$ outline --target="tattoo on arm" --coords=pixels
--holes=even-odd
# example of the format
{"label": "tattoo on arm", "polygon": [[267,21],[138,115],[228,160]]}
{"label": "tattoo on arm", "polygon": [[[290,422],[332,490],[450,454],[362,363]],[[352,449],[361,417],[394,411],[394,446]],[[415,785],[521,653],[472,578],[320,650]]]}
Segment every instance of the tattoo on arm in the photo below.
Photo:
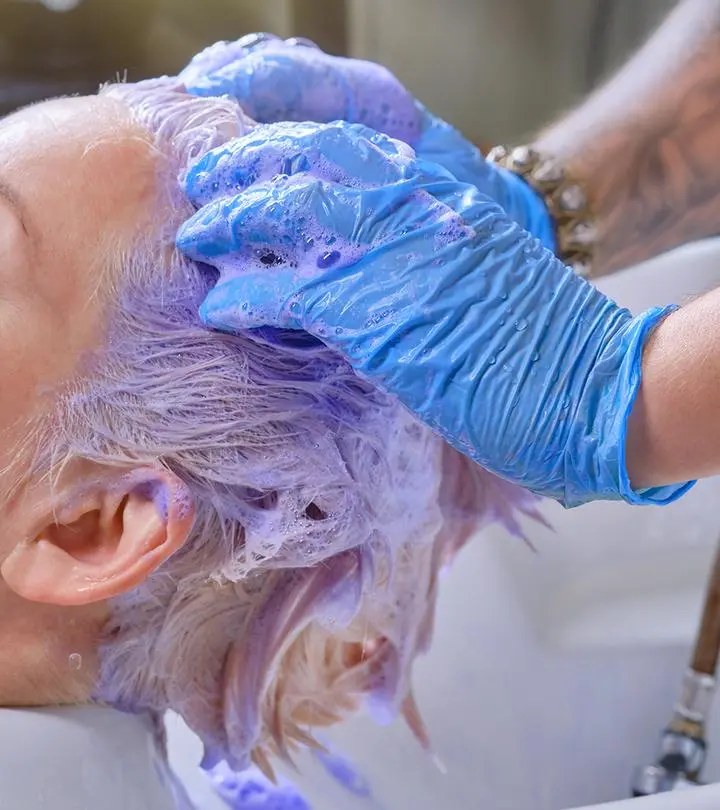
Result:
{"label": "tattoo on arm", "polygon": [[[720,234],[720,20],[720,2],[692,0],[680,6],[676,18],[686,9],[695,14],[686,32],[685,42],[675,42],[683,53],[668,53],[664,64],[659,40],[670,33],[662,30],[639,57],[599,94],[603,97],[588,102],[586,115],[582,107],[538,141],[538,145],[565,159],[572,174],[584,183],[597,221],[599,236],[595,271],[603,275],[637,263],[687,242]],[[700,34],[698,11],[703,10],[706,25]]]}

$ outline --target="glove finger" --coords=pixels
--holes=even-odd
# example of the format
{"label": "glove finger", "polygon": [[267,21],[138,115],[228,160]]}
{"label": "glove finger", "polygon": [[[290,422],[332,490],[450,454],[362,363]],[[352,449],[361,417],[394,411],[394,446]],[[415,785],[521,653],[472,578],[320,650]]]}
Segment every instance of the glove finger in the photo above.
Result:
{"label": "glove finger", "polygon": [[392,73],[380,65],[366,61],[328,55],[306,40],[281,42],[275,39],[250,48],[239,43],[222,43],[198,55],[181,75],[189,92],[206,96],[231,95],[238,101],[249,116],[262,123],[274,123],[282,121],[311,121],[322,123],[338,120],[363,124],[413,145],[425,130],[427,114],[414,98]]}
{"label": "glove finger", "polygon": [[207,47],[195,55],[178,76],[189,92],[193,92],[192,88],[197,83],[202,83],[210,74],[242,59],[257,51],[262,50],[281,41],[279,37],[266,33],[252,33],[234,41],[220,41]]}
{"label": "glove finger", "polygon": [[368,217],[361,191],[306,178],[289,179],[281,178],[255,186],[243,193],[215,200],[202,208],[179,229],[176,240],[178,248],[193,260],[211,264],[225,274],[249,271],[271,272],[289,267],[301,270],[309,277],[334,266],[344,266],[357,260],[365,248],[360,245],[362,232]]}
{"label": "glove finger", "polygon": [[346,118],[350,105],[349,90],[341,75],[321,52],[307,48],[274,43],[261,51],[252,53],[201,76],[193,84],[191,92],[207,96],[228,94],[236,98],[248,115],[263,123],[308,120],[323,122]]}
{"label": "glove finger", "polygon": [[336,122],[332,124],[284,123],[258,127],[251,132],[209,152],[191,168],[184,179],[185,192],[196,206],[204,205],[221,195],[246,189],[256,183],[269,180],[279,175],[293,176],[299,173],[307,173],[320,179],[353,187],[376,187],[396,182],[414,174],[414,153],[409,146],[362,126]]}
{"label": "glove finger", "polygon": [[249,272],[223,280],[208,294],[199,311],[202,322],[208,326],[223,331],[237,331],[268,326],[287,329],[299,329],[301,313],[300,292],[302,288],[302,281],[295,270],[286,269],[272,273]]}

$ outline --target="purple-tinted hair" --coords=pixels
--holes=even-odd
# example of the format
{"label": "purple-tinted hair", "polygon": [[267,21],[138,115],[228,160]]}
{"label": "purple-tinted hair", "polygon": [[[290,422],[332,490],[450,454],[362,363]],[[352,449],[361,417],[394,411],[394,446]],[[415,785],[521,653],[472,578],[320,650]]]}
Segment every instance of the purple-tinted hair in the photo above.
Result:
{"label": "purple-tinted hair", "polygon": [[161,220],[158,229],[122,259],[107,341],[81,383],[65,396],[46,442],[45,464],[79,458],[130,469],[141,464],[162,464],[184,482],[194,499],[195,523],[185,546],[134,591],[115,600],[101,659],[98,699],[127,710],[177,711],[205,743],[207,765],[224,758],[237,770],[253,761],[268,770],[270,755],[290,756],[294,747],[314,744],[307,728],[336,722],[364,702],[383,716],[402,710],[421,740],[425,734],[410,692],[410,665],[430,641],[438,571],[485,519],[500,520],[517,532],[517,512],[533,513],[533,499],[472,465],[417,422],[392,398],[359,379],[337,354],[297,334],[281,338],[251,331],[231,336],[210,331],[199,322],[197,308],[215,278],[206,269],[186,262],[171,249],[175,230],[190,211],[176,180],[197,157],[252,125],[232,101],[189,97],[170,79],[131,85],[113,85],[101,91],[129,105],[137,121],[150,131],[160,154]]}

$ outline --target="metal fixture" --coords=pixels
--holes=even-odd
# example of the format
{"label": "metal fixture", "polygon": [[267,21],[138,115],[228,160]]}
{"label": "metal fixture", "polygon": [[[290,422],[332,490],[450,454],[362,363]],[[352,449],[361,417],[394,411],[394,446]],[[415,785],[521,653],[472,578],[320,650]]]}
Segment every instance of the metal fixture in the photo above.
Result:
{"label": "metal fixture", "polygon": [[707,754],[706,725],[716,687],[716,675],[720,650],[720,549],[719,545],[708,583],[702,618],[689,668],[685,674],[682,691],[671,720],[661,737],[657,760],[654,764],[643,767],[636,772],[632,788],[634,797],[646,796],[698,786]]}

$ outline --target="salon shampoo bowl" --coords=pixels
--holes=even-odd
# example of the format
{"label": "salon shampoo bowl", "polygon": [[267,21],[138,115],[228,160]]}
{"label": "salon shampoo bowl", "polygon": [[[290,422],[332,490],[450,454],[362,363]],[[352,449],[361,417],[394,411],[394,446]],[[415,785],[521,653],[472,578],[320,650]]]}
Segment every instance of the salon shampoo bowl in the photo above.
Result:
{"label": "salon shampoo bowl", "polygon": [[[697,626],[706,579],[720,531],[720,479],[704,482],[680,502],[664,509],[632,508],[619,504],[594,504],[568,512],[548,503],[544,509],[556,532],[527,525],[537,553],[497,528],[485,532],[469,545],[443,581],[433,650],[416,665],[415,692],[431,734],[439,763],[429,760],[401,723],[382,729],[363,716],[330,733],[326,741],[351,762],[372,791],[371,797],[352,796],[313,759],[301,760],[301,774],[291,776],[315,810],[503,810],[717,810],[720,806],[720,785],[627,801],[634,768],[653,763],[660,732],[671,715]],[[635,312],[653,305],[682,301],[720,283],[720,239],[685,248],[603,281],[602,289]],[[222,809],[197,769],[198,745],[178,721],[170,720],[171,757],[200,806],[208,810]],[[720,782],[720,696],[708,730],[710,750],[703,778]]]}

